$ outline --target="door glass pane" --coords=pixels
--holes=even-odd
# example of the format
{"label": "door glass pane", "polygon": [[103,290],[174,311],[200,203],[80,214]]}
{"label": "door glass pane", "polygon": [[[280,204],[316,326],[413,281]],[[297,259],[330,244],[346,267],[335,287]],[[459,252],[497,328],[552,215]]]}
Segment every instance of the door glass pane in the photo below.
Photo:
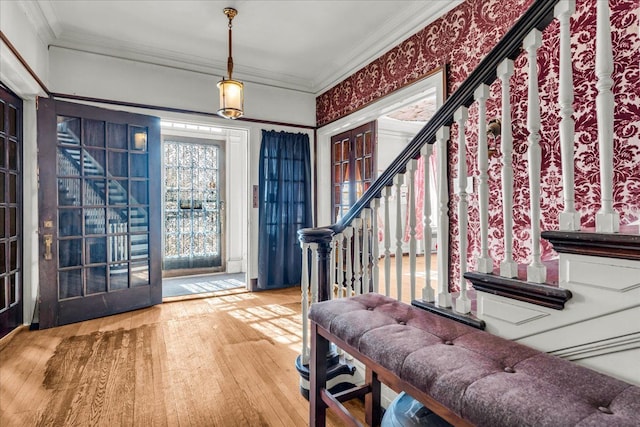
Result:
{"label": "door glass pane", "polygon": [[60,237],[73,236],[80,236],[82,232],[82,209],[58,209],[58,223],[59,227],[58,231]]}
{"label": "door glass pane", "polygon": [[9,144],[9,168],[14,171],[18,170],[19,160],[19,158],[18,145],[16,141],[11,141],[10,139]]}
{"label": "door glass pane", "polygon": [[0,242],[0,274],[4,274],[8,271],[6,259],[6,243],[4,242]]}
{"label": "door glass pane", "polygon": [[18,178],[16,174],[11,173],[10,175],[9,173],[9,203],[10,203],[14,204],[18,202]]}
{"label": "door glass pane", "polygon": [[16,237],[19,231],[18,224],[19,219],[18,216],[18,212],[17,208],[13,207],[9,209],[10,216],[9,221],[9,236],[7,237]]}
{"label": "door glass pane", "polygon": [[81,122],[79,118],[67,117],[62,116],[58,116],[57,125],[57,139],[59,144],[70,145],[80,145],[80,138]]}
{"label": "door glass pane", "polygon": [[89,235],[96,234],[105,234],[106,232],[105,209],[99,208],[89,208],[84,210],[84,220],[85,234]]}
{"label": "door glass pane", "polygon": [[5,103],[1,101],[0,102],[0,132],[5,132],[5,119],[4,121],[5,115]]}
{"label": "door glass pane", "polygon": [[130,177],[137,177],[144,178],[148,177],[148,167],[147,169],[148,162],[148,158],[146,154],[141,154],[133,153],[130,155],[131,167],[131,172]]}
{"label": "door glass pane", "polygon": [[74,269],[70,270],[60,271],[58,275],[59,285],[59,298],[64,299],[82,296],[82,269]]}
{"label": "door glass pane", "polygon": [[107,147],[111,148],[126,149],[127,147],[127,125],[123,124],[107,123]]}
{"label": "door glass pane", "polygon": [[12,305],[16,303],[17,302],[19,297],[18,292],[18,284],[19,282],[18,277],[18,273],[14,273],[9,276],[9,291],[10,295],[9,303]]}
{"label": "door glass pane", "polygon": [[148,181],[135,181],[131,180],[131,193],[130,204],[137,205],[145,205],[149,203],[148,194]]}
{"label": "door glass pane", "polygon": [[149,254],[148,236],[147,234],[137,235],[134,234],[130,236],[131,244],[131,259],[136,260],[148,258]]}
{"label": "door glass pane", "polygon": [[58,147],[58,163],[57,172],[59,176],[80,176],[82,168],[80,160],[81,158],[81,150],[78,148]]}
{"label": "door glass pane", "polygon": [[86,253],[85,258],[85,264],[106,263],[107,259],[107,254],[106,237],[96,237],[94,238],[87,238],[85,242]]}
{"label": "door glass pane", "polygon": [[68,240],[60,240],[58,243],[58,256],[59,260],[58,265],[61,268],[77,266],[82,266],[82,239],[70,239]]}
{"label": "door glass pane", "polygon": [[126,205],[128,200],[128,180],[108,180],[108,197],[110,205]]}
{"label": "door glass pane", "polygon": [[[7,139],[2,137],[0,137],[0,168],[4,168],[6,166],[5,159],[5,148],[7,143]],[[3,120],[0,120],[0,122],[4,123],[3,122]]]}
{"label": "door glass pane", "polygon": [[149,265],[148,260],[144,262],[132,262],[131,265],[131,280],[130,278],[131,287],[149,285]]}
{"label": "door glass pane", "polygon": [[83,130],[84,130],[83,144],[88,146],[105,147],[105,122],[103,121],[89,119],[85,119],[83,124],[84,124]]}
{"label": "door glass pane", "polygon": [[103,293],[107,291],[106,266],[93,266],[85,269],[86,276],[87,290],[87,294]]}
{"label": "door glass pane", "polygon": [[121,289],[125,289],[129,287],[129,278],[128,263],[115,263],[110,265],[109,273],[109,277],[110,289],[112,291]]}
{"label": "door glass pane", "polygon": [[110,151],[108,155],[108,160],[109,164],[108,169],[111,176],[116,177],[128,177],[128,154],[125,152],[116,152]]}
{"label": "door glass pane", "polygon": [[9,118],[9,135],[15,137],[17,136],[18,125],[17,124],[17,112],[16,108],[11,105],[8,106]]}
{"label": "door glass pane", "polygon": [[105,174],[105,151],[100,149],[83,149],[84,161],[84,169],[83,171],[85,176],[93,176],[91,175],[104,176]]}
{"label": "door glass pane", "polygon": [[17,268],[19,264],[19,260],[18,241],[14,240],[10,242],[10,258],[9,262],[10,262],[9,268],[10,266],[10,271],[15,271]]}
{"label": "door glass pane", "polygon": [[6,278],[7,277],[0,277],[0,310],[3,310],[8,307],[7,295],[5,282]]}
{"label": "door glass pane", "polygon": [[80,206],[81,202],[81,180],[74,178],[58,178],[58,204],[61,206]]}
{"label": "door glass pane", "polygon": [[147,129],[139,127],[131,126],[131,136],[130,140],[131,142],[130,146],[130,150],[135,151],[140,151],[147,152]]}

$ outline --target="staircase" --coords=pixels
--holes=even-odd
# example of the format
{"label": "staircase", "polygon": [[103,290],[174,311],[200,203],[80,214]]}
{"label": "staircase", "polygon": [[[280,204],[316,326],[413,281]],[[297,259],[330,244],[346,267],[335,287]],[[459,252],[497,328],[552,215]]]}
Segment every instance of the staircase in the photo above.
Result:
{"label": "staircase", "polygon": [[[138,207],[138,201],[128,194],[128,190],[112,177],[97,160],[81,147],[79,138],[67,127],[65,122],[60,122],[57,128],[57,136],[59,144],[69,144],[58,148],[58,176],[63,176],[58,181],[58,204],[64,206],[108,206],[106,222],[103,214],[85,214],[85,234],[108,234],[108,251],[110,266],[110,275],[128,275],[127,263],[118,268],[118,261],[146,259],[148,254],[148,211],[143,207]],[[132,262],[131,271],[147,271],[147,265],[137,266]],[[107,179],[76,179],[80,177],[94,177]],[[134,234],[138,232],[145,234]]]}
{"label": "staircase", "polygon": [[[582,218],[575,205],[593,204],[593,195],[576,191],[574,154],[580,143],[575,132],[573,75],[570,25],[576,1],[537,0],[531,6],[375,182],[338,222],[328,227],[299,230],[303,254],[302,284],[303,344],[298,363],[302,389],[309,358],[307,309],[312,302],[369,292],[383,293],[487,330],[492,333],[586,365],[632,383],[640,384],[640,265],[640,236],[636,218],[622,218],[614,207],[621,197],[614,194],[614,162],[614,99],[622,95],[613,86],[613,70],[622,68],[614,62],[608,1],[597,1],[595,68],[597,94],[594,106],[598,129],[598,161],[600,170],[599,209],[596,215]],[[537,54],[544,40],[541,31],[550,26],[554,29],[559,47],[558,64],[558,141],[564,210],[553,219],[541,207],[541,114]],[[438,164],[438,211],[431,213],[426,202],[422,212],[415,212],[417,160],[422,158],[426,183],[429,173],[428,164],[435,147]],[[431,280],[430,262],[424,262],[424,271],[417,271],[416,223],[427,225],[437,216],[437,280]],[[489,141],[487,108],[493,84],[499,84],[500,126],[496,140],[500,142],[499,174],[489,175]],[[390,230],[389,210],[400,209],[400,194],[403,184],[407,186],[410,205],[408,271],[403,272],[403,229]],[[513,89],[526,84],[526,121],[513,121]],[[514,133],[526,134],[526,165],[514,163]],[[525,168],[530,181],[525,194],[514,194],[514,168]],[[514,212],[527,211],[531,229],[514,235]],[[512,79],[515,61],[526,65],[527,79]],[[635,153],[636,174],[627,178],[632,188],[640,178],[640,152]],[[499,181],[501,200],[489,199],[489,186]],[[528,247],[529,260],[516,260],[514,247]],[[432,248],[431,233],[423,233],[422,248]],[[477,222],[469,222],[470,201],[478,212]],[[409,295],[403,295],[403,273],[409,274]],[[476,185],[469,186],[468,169],[477,170]],[[556,229],[542,232],[541,224],[555,222]],[[625,135],[627,139],[637,138],[639,123],[635,122],[635,135]],[[382,230],[383,251],[379,246],[378,230]],[[489,241],[499,241],[499,247],[489,245]],[[346,380],[343,374],[333,385]],[[470,147],[477,147],[477,153],[470,154]],[[489,214],[500,208],[501,215]],[[629,9],[629,20],[635,12]]]}

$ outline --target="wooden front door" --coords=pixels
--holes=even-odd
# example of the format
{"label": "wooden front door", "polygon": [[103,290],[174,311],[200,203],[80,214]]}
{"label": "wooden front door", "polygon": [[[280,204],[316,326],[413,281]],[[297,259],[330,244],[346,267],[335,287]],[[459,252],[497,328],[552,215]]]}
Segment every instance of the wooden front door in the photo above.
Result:
{"label": "wooden front door", "polygon": [[0,338],[23,323],[22,246],[22,192],[22,101],[0,85]]}
{"label": "wooden front door", "polygon": [[161,277],[161,175],[160,122],[157,118],[40,98],[38,110],[38,153],[39,175],[40,281],[39,326],[45,328],[100,317],[158,304],[162,301]]}

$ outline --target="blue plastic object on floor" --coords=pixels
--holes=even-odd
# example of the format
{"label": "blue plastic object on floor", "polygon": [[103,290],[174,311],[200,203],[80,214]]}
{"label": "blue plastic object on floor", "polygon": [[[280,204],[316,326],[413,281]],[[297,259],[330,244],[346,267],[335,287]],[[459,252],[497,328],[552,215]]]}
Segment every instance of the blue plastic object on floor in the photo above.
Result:
{"label": "blue plastic object on floor", "polygon": [[389,406],[385,412],[381,423],[381,427],[423,427],[427,426],[436,427],[451,427],[451,425],[443,419],[438,416],[412,397],[404,392],[401,392],[393,402]]}

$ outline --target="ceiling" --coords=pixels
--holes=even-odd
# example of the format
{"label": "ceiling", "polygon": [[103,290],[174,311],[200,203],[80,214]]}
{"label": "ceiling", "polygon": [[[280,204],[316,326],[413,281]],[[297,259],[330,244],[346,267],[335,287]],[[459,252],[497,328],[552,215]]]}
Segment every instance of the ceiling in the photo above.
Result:
{"label": "ceiling", "polygon": [[262,0],[165,0],[161,1],[141,0],[39,0],[33,1],[21,0],[39,29],[40,36],[48,45],[126,58],[222,76],[226,74],[227,52],[227,19],[222,10],[228,6],[238,9],[238,15],[233,21],[233,44],[234,78],[247,82],[266,84],[316,94],[321,93],[350,75],[455,6],[462,1],[428,0],[284,0],[280,1]]}

